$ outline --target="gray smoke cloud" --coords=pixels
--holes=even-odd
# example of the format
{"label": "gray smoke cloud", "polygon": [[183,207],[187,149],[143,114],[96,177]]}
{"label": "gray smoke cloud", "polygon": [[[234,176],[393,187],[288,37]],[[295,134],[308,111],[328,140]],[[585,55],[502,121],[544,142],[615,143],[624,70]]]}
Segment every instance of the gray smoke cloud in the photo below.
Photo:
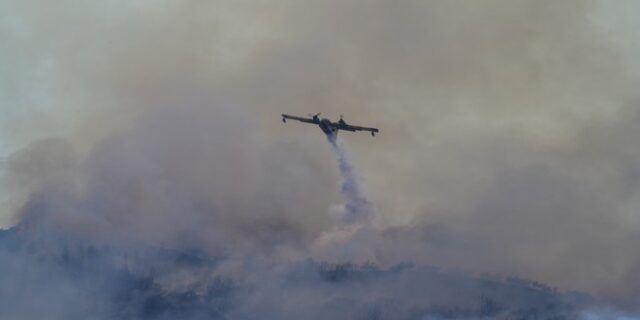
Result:
{"label": "gray smoke cloud", "polygon": [[[109,283],[111,270],[127,270],[153,284],[147,287],[175,298],[177,293],[195,292],[227,315],[282,314],[295,309],[283,299],[275,301],[300,262],[374,264],[384,279],[334,291],[323,279],[298,288],[295,308],[347,310],[345,299],[322,305],[339,290],[355,306],[392,306],[409,317],[430,314],[431,303],[376,299],[357,290],[386,291],[400,300],[402,285],[424,276],[422,266],[466,270],[465,276],[442,286],[461,290],[476,283],[471,274],[490,274],[539,281],[561,291],[583,291],[614,311],[592,311],[601,317],[636,308],[639,296],[638,209],[638,79],[637,3],[593,1],[324,1],[263,3],[259,1],[168,2],[77,3],[73,1],[0,1],[0,141],[6,157],[2,167],[2,223],[37,250],[55,261],[43,264],[58,272],[40,300],[60,302],[59,318],[74,310],[71,302],[81,295],[86,305],[108,300],[104,295],[82,295],[94,280]],[[366,135],[346,135],[353,158],[337,166],[331,148],[341,156],[339,145],[327,146],[318,128],[280,125],[278,115],[283,112],[301,114],[320,111],[328,115],[344,114],[351,123],[381,127],[382,134],[373,139]],[[6,310],[23,311],[42,286],[24,287],[45,278],[47,267],[15,276],[41,257],[16,254],[3,255],[5,280],[22,278],[2,293],[21,292]],[[102,254],[106,276],[77,283],[75,276],[63,277],[69,266],[56,267],[60,261],[82,261],[89,249],[73,249],[80,242],[115,252]],[[243,307],[227,305],[196,283],[212,283],[222,292],[232,292],[230,283],[257,293],[240,299]],[[138,252],[175,251],[204,260],[198,268],[168,265],[167,259]],[[484,290],[471,297],[432,303],[460,306],[470,319]],[[494,297],[506,311],[518,309],[511,300]],[[394,276],[393,267],[403,263],[416,265]],[[367,272],[355,267],[339,269],[358,277]],[[355,176],[354,171],[366,178],[366,195]],[[328,267],[307,274],[327,275]],[[54,300],[57,289],[69,294]],[[417,295],[426,301],[438,295]]]}

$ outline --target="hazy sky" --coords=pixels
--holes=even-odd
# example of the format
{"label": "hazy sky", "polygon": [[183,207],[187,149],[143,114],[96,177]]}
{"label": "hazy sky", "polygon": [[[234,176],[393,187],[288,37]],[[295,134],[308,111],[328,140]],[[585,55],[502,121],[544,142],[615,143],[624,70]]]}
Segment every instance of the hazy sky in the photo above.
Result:
{"label": "hazy sky", "polygon": [[[84,175],[93,176],[95,169],[119,163],[107,150],[121,143],[145,156],[127,158],[133,176],[142,167],[165,172],[211,198],[239,212],[259,212],[268,201],[274,216],[298,226],[301,239],[314,239],[331,227],[326,212],[338,196],[339,179],[331,150],[319,128],[280,122],[279,113],[305,114],[320,112],[334,120],[341,114],[353,124],[380,127],[380,135],[342,133],[377,212],[382,238],[392,240],[374,243],[381,262],[394,262],[408,259],[431,264],[536,278],[562,288],[585,290],[627,301],[640,297],[640,252],[635,248],[640,238],[640,153],[639,104],[640,4],[636,1],[381,1],[20,1],[0,0],[0,153],[4,186],[0,224],[6,228],[17,222],[16,209],[47,181],[78,162]],[[42,148],[51,136],[64,141]],[[163,160],[146,165],[147,157]],[[236,218],[251,220],[251,213]]]}

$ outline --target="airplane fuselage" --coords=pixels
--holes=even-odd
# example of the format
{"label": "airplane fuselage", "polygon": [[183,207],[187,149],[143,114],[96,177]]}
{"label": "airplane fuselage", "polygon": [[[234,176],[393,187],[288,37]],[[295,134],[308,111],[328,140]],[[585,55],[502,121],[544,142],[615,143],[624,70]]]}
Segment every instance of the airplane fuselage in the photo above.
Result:
{"label": "airplane fuselage", "polygon": [[319,121],[319,126],[326,135],[333,135],[337,134],[338,129],[334,126],[333,126],[331,121],[329,119],[323,118],[323,119]]}

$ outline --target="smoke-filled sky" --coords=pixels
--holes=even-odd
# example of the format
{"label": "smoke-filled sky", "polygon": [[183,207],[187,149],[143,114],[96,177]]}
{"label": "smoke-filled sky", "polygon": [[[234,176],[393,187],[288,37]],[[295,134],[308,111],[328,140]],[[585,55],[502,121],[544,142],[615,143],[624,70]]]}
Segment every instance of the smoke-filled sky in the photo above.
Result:
{"label": "smoke-filled sky", "polygon": [[[267,259],[297,259],[309,256],[324,260],[373,261],[383,266],[404,262],[515,276],[542,281],[560,289],[584,291],[626,308],[640,303],[640,128],[640,62],[640,4],[636,1],[541,1],[537,0],[427,1],[20,1],[0,0],[0,161],[2,187],[0,223],[4,228],[44,220],[70,231],[104,241],[135,241],[158,246],[180,247],[182,243],[203,243],[209,254],[242,257],[259,253]],[[303,115],[319,112],[333,120],[342,114],[353,124],[379,127],[380,135],[341,133],[375,214],[365,230],[337,230],[332,213],[340,199],[340,176],[333,151],[319,128],[291,122],[280,123],[280,113]],[[52,199],[52,218],[28,209],[35,199]]]}

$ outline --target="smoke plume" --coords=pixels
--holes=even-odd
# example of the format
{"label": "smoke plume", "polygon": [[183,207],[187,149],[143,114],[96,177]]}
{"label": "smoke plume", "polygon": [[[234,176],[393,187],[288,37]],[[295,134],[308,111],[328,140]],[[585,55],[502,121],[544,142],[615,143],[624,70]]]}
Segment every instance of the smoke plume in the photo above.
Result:
{"label": "smoke plume", "polygon": [[[495,0],[371,1],[120,1],[96,2],[24,0],[0,2],[0,226],[0,319],[163,319],[268,318],[458,319],[501,318],[558,319],[632,317],[640,304],[640,218],[640,144],[638,3],[630,0],[610,1]],[[345,133],[349,148],[331,139],[333,154],[318,128],[282,125],[277,116],[284,112],[301,115],[311,113],[344,114],[350,123],[383,129],[378,137]]]}

